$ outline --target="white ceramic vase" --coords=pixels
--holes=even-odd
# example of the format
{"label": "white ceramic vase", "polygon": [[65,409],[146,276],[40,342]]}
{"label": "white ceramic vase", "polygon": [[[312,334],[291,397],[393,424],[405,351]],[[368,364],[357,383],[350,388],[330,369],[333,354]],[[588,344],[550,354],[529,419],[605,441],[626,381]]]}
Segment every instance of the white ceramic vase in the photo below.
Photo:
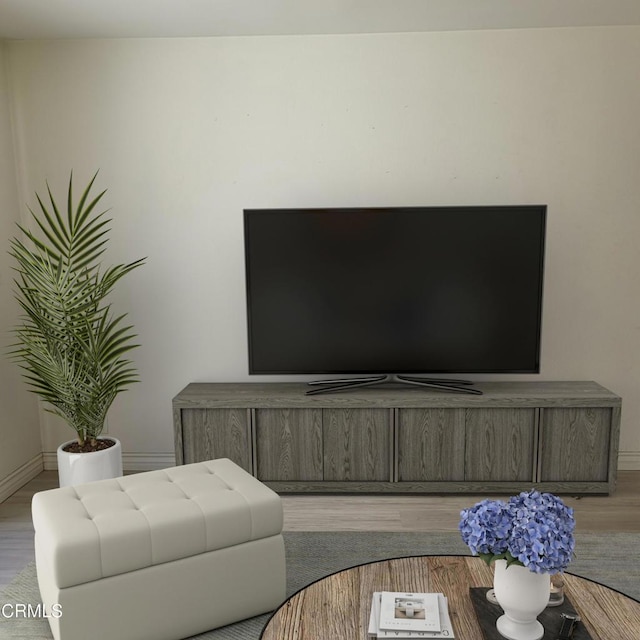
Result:
{"label": "white ceramic vase", "polygon": [[63,450],[66,445],[73,441],[65,442],[57,448],[57,455],[59,482],[60,487],[71,486],[93,481],[123,476],[122,455],[121,441],[111,436],[103,437],[115,441],[115,445],[106,449],[87,453],[70,453]]}
{"label": "white ceramic vase", "polygon": [[545,608],[549,602],[550,586],[550,574],[538,574],[531,571],[526,567],[516,565],[506,566],[506,560],[497,560],[495,564],[494,577],[494,587],[495,595],[504,613],[496,622],[497,631],[504,637],[510,640],[540,640],[544,634],[544,627],[536,618]]}

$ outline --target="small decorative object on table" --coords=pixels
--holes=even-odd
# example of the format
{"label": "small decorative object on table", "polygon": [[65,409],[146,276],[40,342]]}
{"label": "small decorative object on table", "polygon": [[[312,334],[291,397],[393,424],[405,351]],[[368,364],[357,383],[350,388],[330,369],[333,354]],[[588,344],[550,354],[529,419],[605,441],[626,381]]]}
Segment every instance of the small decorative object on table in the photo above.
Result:
{"label": "small decorative object on table", "polygon": [[495,560],[494,587],[495,598],[505,613],[496,621],[496,628],[502,636],[511,640],[540,640],[544,634],[544,628],[536,618],[550,602],[550,575],[563,571],[571,561],[575,545],[574,534],[575,522],[572,509],[566,506],[561,499],[551,494],[532,490],[510,498],[508,502],[497,500],[484,500],[461,512],[460,529],[463,541],[468,545],[474,555],[479,555],[488,565]]}
{"label": "small decorative object on table", "polygon": [[549,602],[547,606],[554,607],[562,605],[564,601],[564,580],[559,572],[551,575],[550,594]]}

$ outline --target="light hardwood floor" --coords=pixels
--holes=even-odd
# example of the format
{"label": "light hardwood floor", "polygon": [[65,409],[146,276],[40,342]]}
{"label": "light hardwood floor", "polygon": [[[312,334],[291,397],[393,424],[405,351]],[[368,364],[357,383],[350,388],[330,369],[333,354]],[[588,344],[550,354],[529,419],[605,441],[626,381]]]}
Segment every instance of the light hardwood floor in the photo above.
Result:
{"label": "light hardwood floor", "polygon": [[[486,497],[481,495],[444,496],[284,495],[283,499],[284,513],[284,530],[289,531],[359,531],[363,530],[382,531],[457,531],[460,510]],[[30,503],[34,492],[57,487],[57,472],[45,471],[0,505],[0,590],[34,557]],[[640,533],[640,471],[619,471],[617,491],[611,496],[573,497],[563,495],[563,500],[574,509],[578,532],[594,531],[629,532]]]}

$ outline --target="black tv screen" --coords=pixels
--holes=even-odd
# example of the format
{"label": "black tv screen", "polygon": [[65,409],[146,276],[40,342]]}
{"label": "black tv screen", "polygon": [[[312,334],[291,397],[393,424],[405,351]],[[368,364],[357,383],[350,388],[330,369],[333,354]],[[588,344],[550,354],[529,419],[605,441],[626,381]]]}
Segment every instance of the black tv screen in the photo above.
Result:
{"label": "black tv screen", "polygon": [[331,374],[518,373],[539,373],[546,205],[517,206],[486,206],[314,209],[253,209],[244,211],[249,351],[250,374]]}

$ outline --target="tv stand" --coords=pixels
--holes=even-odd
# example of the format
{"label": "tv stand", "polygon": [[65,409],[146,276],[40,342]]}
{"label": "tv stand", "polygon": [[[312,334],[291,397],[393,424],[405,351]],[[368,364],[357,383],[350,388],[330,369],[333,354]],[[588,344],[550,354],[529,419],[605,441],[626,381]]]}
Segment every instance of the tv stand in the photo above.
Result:
{"label": "tv stand", "polygon": [[593,381],[477,381],[475,385],[483,395],[446,393],[426,388],[419,391],[403,384],[308,396],[306,382],[250,383],[191,383],[173,399],[176,464],[185,464],[227,457],[279,493],[416,493],[420,494],[467,493],[508,495],[536,487],[539,491],[572,495],[613,493],[617,470],[621,398]]}
{"label": "tv stand", "polygon": [[317,387],[307,391],[305,395],[315,395],[363,387],[374,386],[391,383],[420,386],[432,389],[477,395],[482,395],[482,391],[472,387],[473,382],[466,380],[427,378],[396,374],[387,374],[355,378],[320,380],[312,381],[306,384]]}

